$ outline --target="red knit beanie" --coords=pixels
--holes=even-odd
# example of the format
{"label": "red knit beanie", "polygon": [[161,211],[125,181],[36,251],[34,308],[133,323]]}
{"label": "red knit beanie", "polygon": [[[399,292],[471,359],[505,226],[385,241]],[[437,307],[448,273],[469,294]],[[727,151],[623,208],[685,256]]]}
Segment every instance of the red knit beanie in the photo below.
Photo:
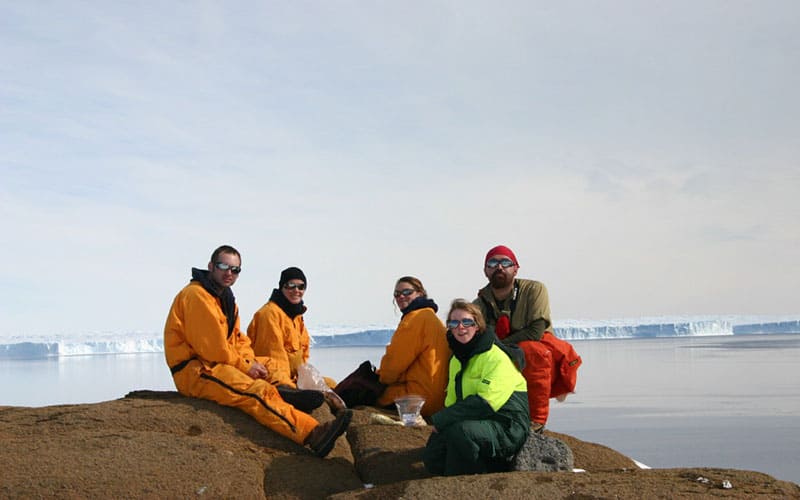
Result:
{"label": "red knit beanie", "polygon": [[498,245],[489,250],[486,256],[485,260],[485,264],[493,257],[497,255],[504,255],[508,257],[513,261],[514,265],[518,267],[519,265],[515,255],[511,249],[507,247],[502,245]]}

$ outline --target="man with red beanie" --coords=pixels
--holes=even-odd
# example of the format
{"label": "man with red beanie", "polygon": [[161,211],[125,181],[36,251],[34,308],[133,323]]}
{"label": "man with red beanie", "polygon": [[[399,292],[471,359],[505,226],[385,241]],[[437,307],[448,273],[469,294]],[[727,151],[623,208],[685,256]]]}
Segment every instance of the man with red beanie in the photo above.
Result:
{"label": "man with red beanie", "polygon": [[484,272],[489,281],[488,285],[480,289],[474,303],[480,307],[487,324],[487,330],[494,331],[501,343],[518,345],[525,354],[526,365],[522,373],[528,384],[528,397],[533,432],[539,432],[544,428],[549,412],[549,398],[553,364],[551,352],[539,341],[546,332],[552,333],[552,326],[548,293],[544,284],[537,281],[516,278],[519,266],[516,256],[510,248],[500,245],[494,247],[487,252],[484,263]]}

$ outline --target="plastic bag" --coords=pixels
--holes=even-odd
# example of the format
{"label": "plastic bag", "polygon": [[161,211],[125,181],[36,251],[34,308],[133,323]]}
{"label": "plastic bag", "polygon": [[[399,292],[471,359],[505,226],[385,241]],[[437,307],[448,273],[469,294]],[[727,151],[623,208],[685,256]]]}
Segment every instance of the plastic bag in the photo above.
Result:
{"label": "plastic bag", "polygon": [[308,363],[306,363],[298,367],[297,389],[320,391],[334,414],[339,410],[347,407],[345,403],[340,396],[333,391],[327,384],[324,378],[314,366]]}
{"label": "plastic bag", "polygon": [[315,390],[326,392],[331,390],[318,370],[308,362],[298,367],[297,372],[297,385],[298,389]]}

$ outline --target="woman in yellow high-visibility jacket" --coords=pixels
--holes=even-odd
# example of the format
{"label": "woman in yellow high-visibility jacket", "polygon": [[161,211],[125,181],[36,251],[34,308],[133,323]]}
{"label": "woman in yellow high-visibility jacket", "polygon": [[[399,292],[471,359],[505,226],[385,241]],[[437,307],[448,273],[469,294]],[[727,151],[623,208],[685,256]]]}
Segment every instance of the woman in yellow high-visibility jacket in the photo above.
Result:
{"label": "woman in yellow high-visibility jacket", "polygon": [[486,333],[486,324],[479,308],[474,304],[458,299],[452,304],[447,323],[447,338],[453,353],[450,363],[445,408],[431,417],[434,430],[427,443],[423,456],[424,467],[433,474],[452,475],[507,471],[511,460],[528,439],[530,422],[526,381],[506,352],[494,343],[496,338],[491,332]]}

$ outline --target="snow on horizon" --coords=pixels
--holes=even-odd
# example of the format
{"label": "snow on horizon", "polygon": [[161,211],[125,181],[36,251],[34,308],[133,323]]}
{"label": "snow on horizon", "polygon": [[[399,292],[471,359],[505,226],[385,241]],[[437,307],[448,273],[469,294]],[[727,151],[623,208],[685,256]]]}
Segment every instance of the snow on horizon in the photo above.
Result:
{"label": "snow on horizon", "polygon": [[[793,315],[745,315],[647,316],[599,320],[589,319],[565,319],[556,321],[554,325],[555,329],[588,329],[608,327],[625,327],[666,324],[694,324],[706,322],[715,322],[726,323],[732,326],[755,324],[776,323],[790,321],[800,321],[800,314]],[[60,332],[48,334],[0,334],[0,344],[27,342],[57,342],[66,341],[75,342],[120,341],[121,337],[127,340],[161,338],[163,331],[121,330],[116,331],[104,330],[81,332]],[[370,331],[395,330],[398,323],[333,324],[305,322],[312,337],[342,335]]]}

